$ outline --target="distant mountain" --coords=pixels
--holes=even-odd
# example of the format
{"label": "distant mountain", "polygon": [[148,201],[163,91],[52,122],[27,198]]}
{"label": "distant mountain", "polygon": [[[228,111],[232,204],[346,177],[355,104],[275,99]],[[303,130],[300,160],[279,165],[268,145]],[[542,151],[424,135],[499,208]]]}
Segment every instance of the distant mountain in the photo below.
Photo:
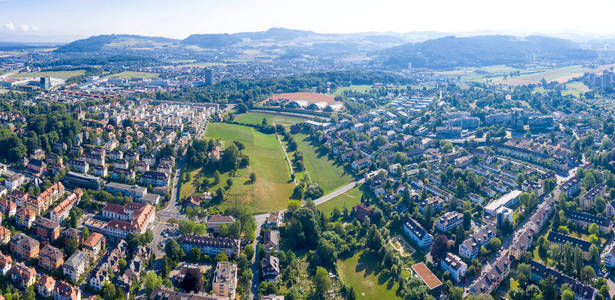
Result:
{"label": "distant mountain", "polygon": [[223,34],[192,34],[187,38],[181,41],[182,44],[189,45],[197,46],[203,48],[221,48],[230,46],[237,43],[241,41],[241,39],[235,36],[230,34],[225,33]]}
{"label": "distant mountain", "polygon": [[178,40],[161,37],[152,37],[135,35],[113,34],[111,35],[105,35],[93,36],[85,39],[77,40],[57,48],[55,51],[60,53],[73,52],[97,52],[105,49],[118,48],[158,47],[156,46],[177,44]]}
{"label": "distant mountain", "polygon": [[285,41],[292,40],[298,38],[311,36],[322,35],[311,31],[299,30],[283,28],[271,28],[266,31],[254,32],[242,32],[234,34],[233,35],[240,38],[246,38],[254,40],[266,40]]}
{"label": "distant mountain", "polygon": [[252,32],[243,32],[231,34],[194,34],[183,40],[182,44],[198,46],[202,48],[219,48],[228,47],[240,43],[240,42],[261,41],[267,40],[277,42],[285,42],[304,37],[317,36],[322,34],[314,33],[316,32],[281,28],[272,28],[266,31]]}
{"label": "distant mountain", "polygon": [[474,67],[499,64],[513,64],[546,61],[558,62],[562,61],[592,59],[596,57],[596,53],[591,50],[582,49],[574,42],[562,39],[540,36],[531,36],[523,38],[500,35],[485,35],[487,36],[461,37],[449,36],[412,44],[406,44],[382,50],[375,54],[374,63],[393,68],[406,68],[410,62],[413,67],[420,67],[441,69],[468,66]]}

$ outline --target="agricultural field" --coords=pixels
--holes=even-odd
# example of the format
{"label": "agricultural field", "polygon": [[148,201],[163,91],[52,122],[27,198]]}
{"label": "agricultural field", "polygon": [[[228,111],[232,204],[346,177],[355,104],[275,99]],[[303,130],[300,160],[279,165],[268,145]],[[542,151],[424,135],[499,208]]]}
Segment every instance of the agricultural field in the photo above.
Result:
{"label": "agricultural field", "polygon": [[[586,72],[600,72],[612,66],[613,65],[605,65],[594,68],[588,68],[580,65],[576,65],[552,68],[553,67],[533,67],[521,69],[503,65],[497,65],[478,68],[468,68],[449,71],[436,72],[438,75],[452,78],[456,78],[463,82],[471,82],[484,83],[501,84],[513,86],[539,83],[543,78],[548,82],[555,81],[564,83],[574,78],[582,76]],[[518,71],[521,75],[509,77],[510,73]],[[575,91],[570,92],[575,94]]]}
{"label": "agricultural field", "polygon": [[117,73],[109,76],[109,78],[117,78],[124,79],[141,78],[145,79],[152,78],[156,78],[160,75],[158,73],[142,72],[125,71],[123,72]]}
{"label": "agricultural field", "polygon": [[345,193],[317,206],[317,207],[324,215],[330,216],[335,208],[337,208],[341,211],[343,211],[345,207],[350,211],[352,207],[361,203],[361,198],[363,194],[360,187],[355,187]]}
{"label": "agricultural field", "polygon": [[57,71],[35,72],[30,72],[18,73],[10,75],[9,77],[14,78],[31,78],[29,77],[35,78],[47,76],[61,79],[66,80],[73,77],[79,76],[85,74],[85,70],[75,70],[71,71]]}
{"label": "agricultural field", "polygon": [[402,299],[396,293],[400,285],[389,275],[387,270],[380,264],[376,255],[372,255],[366,251],[362,251],[357,253],[353,256],[345,260],[339,260],[337,264],[341,279],[346,284],[351,286],[356,291],[357,299]]}
{"label": "agricultural field", "polygon": [[240,123],[246,124],[259,125],[261,124],[263,119],[266,119],[268,124],[280,124],[286,127],[305,121],[307,119],[299,117],[283,115],[267,113],[257,112],[247,112],[249,113],[240,114],[235,116],[235,120]]}
{"label": "agricultural field", "polygon": [[[297,144],[297,149],[303,153],[305,169],[313,182],[317,182],[324,192],[326,194],[343,185],[350,183],[353,179],[352,175],[344,169],[344,167],[333,160],[329,159],[327,155],[318,151],[318,148],[310,144],[309,137],[304,134],[295,134],[293,136]],[[292,159],[292,155],[289,152],[289,155]]]}
{"label": "agricultural field", "polygon": [[[227,146],[234,141],[239,141],[245,145],[243,153],[249,156],[250,163],[249,167],[238,170],[233,178],[233,184],[229,189],[225,189],[225,201],[221,204],[221,208],[237,205],[247,206],[253,209],[256,214],[285,208],[294,186],[290,180],[290,172],[285,160],[281,147],[275,136],[262,133],[253,128],[239,125],[222,123],[211,123],[207,128],[206,137],[220,140],[223,144],[223,148]],[[224,172],[221,177],[218,185],[209,189],[214,192],[218,187],[225,188],[229,174]],[[256,176],[256,183],[250,185],[249,176],[253,171]],[[211,178],[212,174],[206,173],[205,175]]]}
{"label": "agricultural field", "polygon": [[370,90],[373,87],[370,85],[350,85],[352,86],[344,87],[340,87],[335,90],[333,94],[335,96],[341,96],[343,95],[345,91],[351,91],[364,93]]}

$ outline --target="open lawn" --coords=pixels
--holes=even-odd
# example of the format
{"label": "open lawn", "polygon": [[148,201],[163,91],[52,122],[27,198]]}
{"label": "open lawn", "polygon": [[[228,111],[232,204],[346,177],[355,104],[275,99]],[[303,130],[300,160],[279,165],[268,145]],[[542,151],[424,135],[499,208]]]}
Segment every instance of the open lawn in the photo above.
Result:
{"label": "open lawn", "polygon": [[357,299],[401,299],[396,295],[399,285],[389,274],[387,270],[381,265],[376,256],[366,251],[362,251],[347,259],[338,261],[338,270],[344,283],[353,287],[357,294]]}
{"label": "open lawn", "polygon": [[125,71],[123,72],[117,73],[109,76],[109,78],[117,78],[124,79],[141,78],[145,79],[152,78],[156,78],[160,75],[158,73],[142,72]]}
{"label": "open lawn", "polygon": [[[245,144],[244,154],[248,155],[250,162],[249,167],[239,170],[233,179],[233,185],[225,193],[225,201],[221,204],[221,208],[237,205],[248,206],[258,213],[285,208],[295,185],[290,182],[290,174],[280,145],[273,134],[264,134],[250,127],[223,123],[210,123],[205,136],[219,140],[224,144],[223,149],[235,140]],[[220,184],[209,189],[214,192],[218,187],[225,187],[229,173],[223,173],[220,179]],[[256,176],[256,183],[249,184],[249,176],[253,171]],[[209,177],[214,173],[205,171],[205,175]]]}
{"label": "open lawn", "polygon": [[563,92],[562,90],[562,95],[572,95],[576,97],[579,97],[581,93],[585,93],[590,91],[590,89],[582,82],[571,82],[566,84],[566,88]]}
{"label": "open lawn", "polygon": [[303,153],[305,168],[312,181],[317,182],[323,190],[325,194],[334,190],[339,187],[349,183],[353,180],[353,178],[350,173],[345,170],[343,166],[339,165],[336,161],[329,159],[327,154],[322,152],[318,152],[318,148],[310,144],[310,141],[307,135],[303,134],[297,134],[293,136],[297,144],[297,149]]}
{"label": "open lawn", "polygon": [[345,193],[317,206],[318,209],[326,215],[330,216],[334,208],[338,208],[342,212],[345,206],[350,211],[353,206],[360,204],[361,200],[362,192],[359,187],[355,187]]}
{"label": "open lawn", "polygon": [[84,74],[86,70],[76,70],[72,71],[58,71],[36,72],[30,72],[18,73],[10,75],[9,77],[16,78],[25,78],[32,77],[34,78],[48,76],[65,80],[74,77]]}
{"label": "open lawn", "polygon": [[249,113],[240,114],[235,116],[235,120],[240,123],[258,125],[262,124],[262,120],[266,119],[268,124],[280,124],[287,127],[304,121],[308,119],[298,117],[267,113],[257,112],[247,112]]}
{"label": "open lawn", "polygon": [[180,199],[183,199],[195,193],[195,181],[194,179],[197,175],[203,169],[199,168],[198,168],[193,170],[189,169],[185,169],[184,172],[189,172],[191,180],[187,182],[183,182],[183,178],[182,180],[180,188]]}
{"label": "open lawn", "polygon": [[368,91],[373,87],[370,85],[349,85],[351,86],[344,87],[340,87],[335,90],[333,94],[335,96],[342,96],[345,91],[352,91],[359,92],[363,93]]}

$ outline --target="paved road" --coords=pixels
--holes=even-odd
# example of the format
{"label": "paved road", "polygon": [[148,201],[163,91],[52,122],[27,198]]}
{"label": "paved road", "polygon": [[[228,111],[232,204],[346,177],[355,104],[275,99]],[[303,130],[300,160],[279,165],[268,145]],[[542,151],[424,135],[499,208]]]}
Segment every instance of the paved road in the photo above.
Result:
{"label": "paved road", "polygon": [[[151,250],[152,248],[156,257],[161,256],[164,254],[163,250],[158,249],[159,243],[166,241],[167,238],[162,236],[162,230],[174,228],[171,224],[167,224],[167,221],[171,218],[178,219],[185,219],[185,215],[180,212],[178,202],[180,190],[180,179],[182,178],[182,174],[186,161],[187,146],[186,149],[177,163],[176,174],[172,181],[173,187],[171,191],[171,197],[166,207],[157,212],[157,220],[155,220],[152,229],[154,238],[150,244]],[[204,128],[197,133],[196,138],[199,139],[205,134],[208,123],[205,123]]]}

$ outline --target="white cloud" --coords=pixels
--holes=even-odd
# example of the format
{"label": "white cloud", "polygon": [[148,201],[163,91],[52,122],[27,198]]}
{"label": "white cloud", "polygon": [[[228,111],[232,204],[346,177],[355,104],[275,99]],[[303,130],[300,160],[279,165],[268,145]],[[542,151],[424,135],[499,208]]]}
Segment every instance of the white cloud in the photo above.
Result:
{"label": "white cloud", "polygon": [[11,22],[4,24],[3,28],[5,31],[14,32],[25,32],[38,31],[38,27],[33,25],[23,24],[16,24],[12,22]]}
{"label": "white cloud", "polygon": [[4,28],[9,31],[15,31],[15,24],[11,22],[12,23],[8,23],[4,25]]}

